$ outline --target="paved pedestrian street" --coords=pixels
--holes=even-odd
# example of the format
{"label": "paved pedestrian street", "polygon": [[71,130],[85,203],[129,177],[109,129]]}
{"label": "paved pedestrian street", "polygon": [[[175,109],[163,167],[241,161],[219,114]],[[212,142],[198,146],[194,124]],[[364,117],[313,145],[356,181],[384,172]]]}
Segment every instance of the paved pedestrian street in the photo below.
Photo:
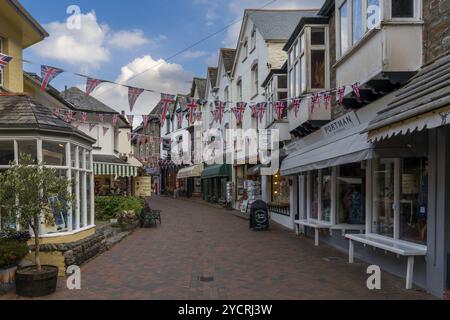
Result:
{"label": "paved pedestrian street", "polygon": [[[404,290],[404,280],[385,273],[382,274],[382,291],[369,291],[366,287],[366,264],[349,265],[345,254],[325,245],[315,248],[311,239],[297,236],[292,232],[275,225],[267,232],[254,232],[249,230],[247,221],[233,215],[228,211],[214,208],[196,201],[153,197],[152,206],[163,211],[162,215],[163,225],[155,229],[140,229],[111,250],[82,266],[82,290],[70,291],[65,288],[65,280],[61,279],[56,293],[46,298],[51,299],[184,299],[192,300],[203,299],[390,299],[426,299],[432,298],[421,290]],[[340,258],[326,261],[327,257]],[[17,298],[11,295],[3,298]]]}

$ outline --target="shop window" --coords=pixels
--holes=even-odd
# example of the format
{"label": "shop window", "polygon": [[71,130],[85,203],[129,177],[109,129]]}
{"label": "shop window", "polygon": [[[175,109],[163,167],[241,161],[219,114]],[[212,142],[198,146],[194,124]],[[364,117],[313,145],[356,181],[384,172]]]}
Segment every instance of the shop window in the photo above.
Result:
{"label": "shop window", "polygon": [[366,172],[359,163],[341,166],[339,169],[339,173],[337,179],[337,205],[338,215],[337,220],[339,224],[365,224],[365,190]]}
{"label": "shop window", "polygon": [[332,171],[331,167],[326,169],[322,169],[321,172],[321,220],[328,222],[331,222],[331,209],[332,187]]}
{"label": "shop window", "polygon": [[71,144],[70,152],[71,156],[71,167],[74,168],[76,167],[76,161],[77,147],[73,144]]}
{"label": "shop window", "polygon": [[320,181],[320,177],[319,172],[320,171],[316,170],[311,172],[311,181],[310,179],[311,187],[311,203],[309,219],[318,220],[319,218],[319,199]]}
{"label": "shop window", "polygon": [[0,166],[4,165],[6,166],[10,164],[10,162],[11,162],[15,160],[14,151],[14,141],[3,141],[3,139],[0,143]]}
{"label": "shop window", "polygon": [[391,14],[392,18],[413,18],[414,16],[414,4],[415,0],[391,0]]}
{"label": "shop window", "polygon": [[403,159],[401,166],[400,219],[399,231],[400,239],[419,243],[426,244],[427,238],[427,222],[428,200],[428,167],[427,160],[422,158]]}
{"label": "shop window", "polygon": [[36,163],[38,162],[37,155],[37,141],[35,140],[31,140],[29,141],[18,141],[18,147],[19,161],[21,161],[20,157],[24,156],[28,156],[32,159],[32,163],[22,163],[25,164],[29,164]]}
{"label": "shop window", "polygon": [[289,205],[290,196],[290,192],[289,181],[287,178],[281,176],[280,173],[278,173],[272,177],[272,203],[277,204],[285,205]]}
{"label": "shop window", "polygon": [[42,149],[43,161],[46,165],[53,166],[65,166],[66,164],[66,159],[65,155],[66,149],[66,144],[64,143],[57,142],[43,141],[42,145]]}

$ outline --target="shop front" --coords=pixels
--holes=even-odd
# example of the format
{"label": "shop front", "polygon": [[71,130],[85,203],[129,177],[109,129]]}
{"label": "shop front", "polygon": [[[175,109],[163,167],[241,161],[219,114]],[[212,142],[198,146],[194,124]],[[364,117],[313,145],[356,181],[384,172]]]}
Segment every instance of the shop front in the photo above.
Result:
{"label": "shop front", "polygon": [[202,195],[201,184],[201,178],[203,171],[204,167],[203,163],[198,165],[195,165],[190,167],[184,168],[179,171],[177,175],[177,179],[180,186],[180,190],[181,194],[187,197],[199,197]]}
{"label": "shop front", "polygon": [[232,180],[231,169],[231,165],[222,164],[222,165],[213,165],[205,167],[201,177],[202,183],[203,195],[203,199],[208,202],[221,204],[224,205],[227,203],[227,184]]}

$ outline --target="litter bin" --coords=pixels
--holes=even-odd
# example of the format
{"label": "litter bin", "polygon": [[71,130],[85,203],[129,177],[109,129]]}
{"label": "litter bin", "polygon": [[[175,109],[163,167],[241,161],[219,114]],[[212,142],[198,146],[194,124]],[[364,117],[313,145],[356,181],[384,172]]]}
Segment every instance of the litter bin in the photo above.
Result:
{"label": "litter bin", "polygon": [[268,230],[270,226],[270,222],[269,217],[267,204],[263,201],[258,200],[254,202],[251,206],[250,213],[250,229],[254,230],[255,231],[261,231]]}

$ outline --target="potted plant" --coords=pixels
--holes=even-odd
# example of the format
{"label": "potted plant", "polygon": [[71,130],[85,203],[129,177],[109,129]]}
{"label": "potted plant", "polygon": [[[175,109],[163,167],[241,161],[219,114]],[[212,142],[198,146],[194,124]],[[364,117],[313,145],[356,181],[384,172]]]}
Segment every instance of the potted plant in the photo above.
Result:
{"label": "potted plant", "polygon": [[0,189],[8,190],[2,193],[2,205],[7,209],[2,211],[2,219],[8,219],[13,221],[14,217],[23,229],[28,228],[32,233],[34,240],[34,251],[35,265],[21,269],[16,272],[16,291],[18,295],[26,297],[37,297],[47,295],[56,291],[58,268],[54,266],[41,265],[40,256],[40,231],[45,225],[54,223],[49,204],[51,200],[52,208],[60,212],[67,209],[67,204],[73,201],[72,195],[68,192],[68,188],[71,183],[70,179],[59,178],[55,170],[46,167],[42,164],[37,164],[28,156],[22,156],[19,164],[13,163],[0,180]]}

